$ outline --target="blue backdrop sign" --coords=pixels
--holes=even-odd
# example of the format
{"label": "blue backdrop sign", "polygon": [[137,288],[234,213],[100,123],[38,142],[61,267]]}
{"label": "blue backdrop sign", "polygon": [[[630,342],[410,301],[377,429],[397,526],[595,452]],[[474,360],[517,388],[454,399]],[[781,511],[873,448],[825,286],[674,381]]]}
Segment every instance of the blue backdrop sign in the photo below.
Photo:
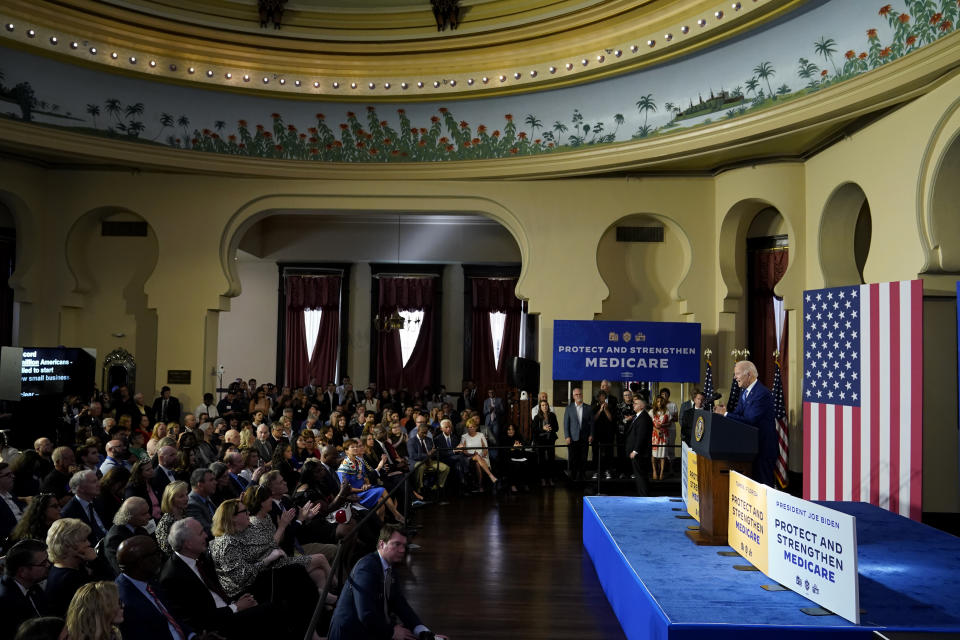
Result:
{"label": "blue backdrop sign", "polygon": [[603,379],[669,382],[697,382],[700,378],[700,357],[701,325],[696,323],[645,322],[632,321],[580,321],[554,320],[553,380],[599,380]]}

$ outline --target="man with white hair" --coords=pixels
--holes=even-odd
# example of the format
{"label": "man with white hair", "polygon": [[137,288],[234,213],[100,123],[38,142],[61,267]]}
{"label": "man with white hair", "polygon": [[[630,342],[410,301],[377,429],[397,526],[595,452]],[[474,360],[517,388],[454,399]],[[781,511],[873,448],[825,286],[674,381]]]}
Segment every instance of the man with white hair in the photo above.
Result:
{"label": "man with white hair", "polygon": [[67,518],[78,518],[92,528],[89,539],[93,547],[105,536],[108,527],[104,524],[110,521],[103,516],[104,511],[99,499],[100,493],[100,485],[96,472],[89,470],[81,470],[71,476],[69,484],[70,491],[74,494],[61,511],[61,516]]}
{"label": "man with white hair", "polygon": [[259,453],[261,460],[268,461],[272,458],[273,452],[273,445],[270,438],[270,427],[265,423],[261,423],[257,428],[255,446]]}
{"label": "man with white hair", "polygon": [[147,526],[151,521],[151,512],[150,505],[142,498],[134,496],[126,499],[121,505],[114,517],[113,523],[104,540],[104,556],[117,576],[120,572],[120,568],[117,562],[117,550],[123,541],[135,535],[149,535]]}
{"label": "man with white hair", "polygon": [[779,446],[775,423],[776,419],[772,394],[764,385],[759,382],[756,366],[751,362],[746,360],[735,363],[734,376],[741,391],[739,399],[733,411],[725,412],[725,405],[716,405],[715,411],[735,420],[751,425],[758,428],[758,453],[753,462],[753,478],[757,481],[774,487],[774,472]]}
{"label": "man with white hair", "polygon": [[174,522],[167,537],[173,553],[164,565],[160,573],[159,582],[167,596],[166,603],[175,618],[184,622],[192,628],[215,632],[229,639],[237,638],[260,637],[266,634],[276,635],[278,631],[276,625],[284,622],[270,604],[260,605],[252,594],[246,593],[233,600],[225,592],[217,580],[215,568],[207,553],[207,534],[196,519],[189,517]]}

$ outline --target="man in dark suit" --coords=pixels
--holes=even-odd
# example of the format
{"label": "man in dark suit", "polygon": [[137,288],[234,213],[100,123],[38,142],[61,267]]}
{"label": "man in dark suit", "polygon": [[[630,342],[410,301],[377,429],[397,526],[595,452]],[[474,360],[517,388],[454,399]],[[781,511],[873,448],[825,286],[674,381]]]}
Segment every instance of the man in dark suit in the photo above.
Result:
{"label": "man in dark suit", "polygon": [[726,413],[724,405],[717,405],[715,412],[722,413],[728,417],[758,428],[758,453],[753,463],[753,478],[757,481],[774,487],[774,470],[779,448],[775,422],[776,420],[772,393],[758,381],[757,369],[751,361],[741,361],[735,364],[734,376],[741,391],[740,397],[733,411]]}
{"label": "man in dark suit", "polygon": [[74,496],[61,510],[61,517],[79,519],[86,523],[91,529],[89,539],[91,546],[95,546],[106,534],[110,520],[104,516],[105,512],[99,499],[100,491],[100,485],[96,473],[91,470],[83,470],[77,472],[71,477],[69,486]]}
{"label": "man in dark suit", "polygon": [[213,472],[205,468],[200,468],[193,471],[190,478],[191,491],[188,495],[188,503],[185,511],[185,515],[196,519],[203,527],[208,536],[211,536],[212,518],[215,512],[215,507],[211,499],[216,490],[216,480]]}
{"label": "man in dark suit", "polygon": [[[164,565],[160,574],[159,582],[167,596],[166,604],[175,618],[194,628],[218,633],[230,640],[251,637],[265,637],[278,631],[277,626],[289,621],[289,616],[279,615],[271,604],[259,604],[251,594],[244,594],[232,601],[217,580],[215,568],[207,553],[207,536],[199,522],[192,518],[185,518],[173,523],[168,537],[173,553]],[[284,637],[294,637],[295,629],[278,629]]]}
{"label": "man in dark suit", "polygon": [[12,495],[14,480],[13,474],[7,462],[1,462],[0,467],[0,539],[6,539],[19,521],[27,507],[26,503]]}
{"label": "man in dark suit", "polygon": [[417,491],[422,490],[424,474],[428,471],[435,470],[437,475],[437,484],[442,491],[445,485],[450,472],[450,467],[445,463],[439,460],[435,451],[435,441],[430,435],[426,416],[418,415],[416,419],[417,430],[415,435],[408,440],[408,452],[411,460],[414,464],[414,472]]}
{"label": "man in dark suit", "polygon": [[124,621],[119,625],[122,637],[140,640],[188,640],[196,636],[188,625],[174,616],[163,594],[155,581],[159,574],[162,561],[162,555],[153,537],[138,535],[125,540],[120,546],[117,557],[122,572],[116,581],[120,599],[124,607]]}
{"label": "man in dark suit", "polygon": [[116,575],[121,572],[117,560],[117,551],[121,543],[135,535],[148,535],[145,527],[151,518],[151,512],[149,504],[141,497],[130,497],[125,500],[114,517],[113,525],[104,538],[104,555]]}
{"label": "man in dark suit", "polygon": [[649,496],[649,489],[647,479],[648,461],[651,456],[653,422],[647,410],[646,396],[634,396],[633,401],[633,409],[634,417],[627,429],[625,446],[631,465],[639,496]]}
{"label": "man in dark suit", "polygon": [[161,390],[161,395],[153,402],[153,414],[158,421],[165,422],[179,422],[181,411],[179,400],[171,395],[171,390],[169,386],[163,386]]}
{"label": "man in dark suit", "polygon": [[[385,525],[381,531],[377,546],[377,552],[365,556],[357,562],[342,591],[332,618],[327,640],[350,640],[362,637],[367,640],[416,639],[422,631],[430,631],[423,624],[404,598],[398,583],[394,580],[392,567],[401,563],[405,555],[407,540],[400,527],[395,525]],[[401,620],[396,626],[390,622],[394,614]]]}
{"label": "man in dark suit", "polygon": [[7,554],[3,576],[0,581],[0,640],[12,640],[22,622],[28,619],[47,615],[45,598],[39,584],[46,579],[50,566],[44,542],[28,539],[16,543]]}
{"label": "man in dark suit", "polygon": [[173,468],[176,463],[177,450],[174,446],[165,445],[158,450],[156,458],[156,470],[153,477],[150,481],[156,495],[162,497],[164,491],[167,485],[176,479],[173,470]]}
{"label": "man in dark suit", "polygon": [[583,477],[586,464],[588,446],[593,440],[593,416],[591,406],[583,402],[583,393],[581,388],[575,388],[572,392],[574,402],[567,406],[564,416],[564,430],[568,447],[569,468],[571,480],[575,481]]}

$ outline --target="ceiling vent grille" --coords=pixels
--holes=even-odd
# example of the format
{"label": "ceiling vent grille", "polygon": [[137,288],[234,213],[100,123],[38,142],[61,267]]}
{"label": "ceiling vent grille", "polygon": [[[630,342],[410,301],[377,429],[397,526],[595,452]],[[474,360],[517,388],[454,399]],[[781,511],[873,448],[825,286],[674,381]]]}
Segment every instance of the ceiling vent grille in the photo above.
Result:
{"label": "ceiling vent grille", "polygon": [[618,226],[616,229],[616,242],[632,242],[636,243],[643,242],[651,242],[660,243],[664,242],[664,226]]}
{"label": "ceiling vent grille", "polygon": [[126,237],[146,237],[148,234],[148,224],[144,221],[103,221],[101,224],[101,236]]}

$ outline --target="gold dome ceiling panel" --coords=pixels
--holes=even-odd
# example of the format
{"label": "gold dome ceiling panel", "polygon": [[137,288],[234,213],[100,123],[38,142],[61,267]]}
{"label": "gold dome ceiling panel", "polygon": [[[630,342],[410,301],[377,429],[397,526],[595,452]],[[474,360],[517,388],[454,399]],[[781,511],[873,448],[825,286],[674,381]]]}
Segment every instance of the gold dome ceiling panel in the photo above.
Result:
{"label": "gold dome ceiling panel", "polygon": [[0,12],[6,44],[106,70],[213,88],[282,96],[342,100],[411,101],[521,92],[572,85],[621,74],[689,54],[761,26],[804,2],[800,0],[750,0],[720,2],[707,0],[464,0],[460,29],[437,32],[428,0],[361,0],[350,4],[328,0],[303,0],[287,3],[281,30],[259,28],[256,0],[9,0]]}

